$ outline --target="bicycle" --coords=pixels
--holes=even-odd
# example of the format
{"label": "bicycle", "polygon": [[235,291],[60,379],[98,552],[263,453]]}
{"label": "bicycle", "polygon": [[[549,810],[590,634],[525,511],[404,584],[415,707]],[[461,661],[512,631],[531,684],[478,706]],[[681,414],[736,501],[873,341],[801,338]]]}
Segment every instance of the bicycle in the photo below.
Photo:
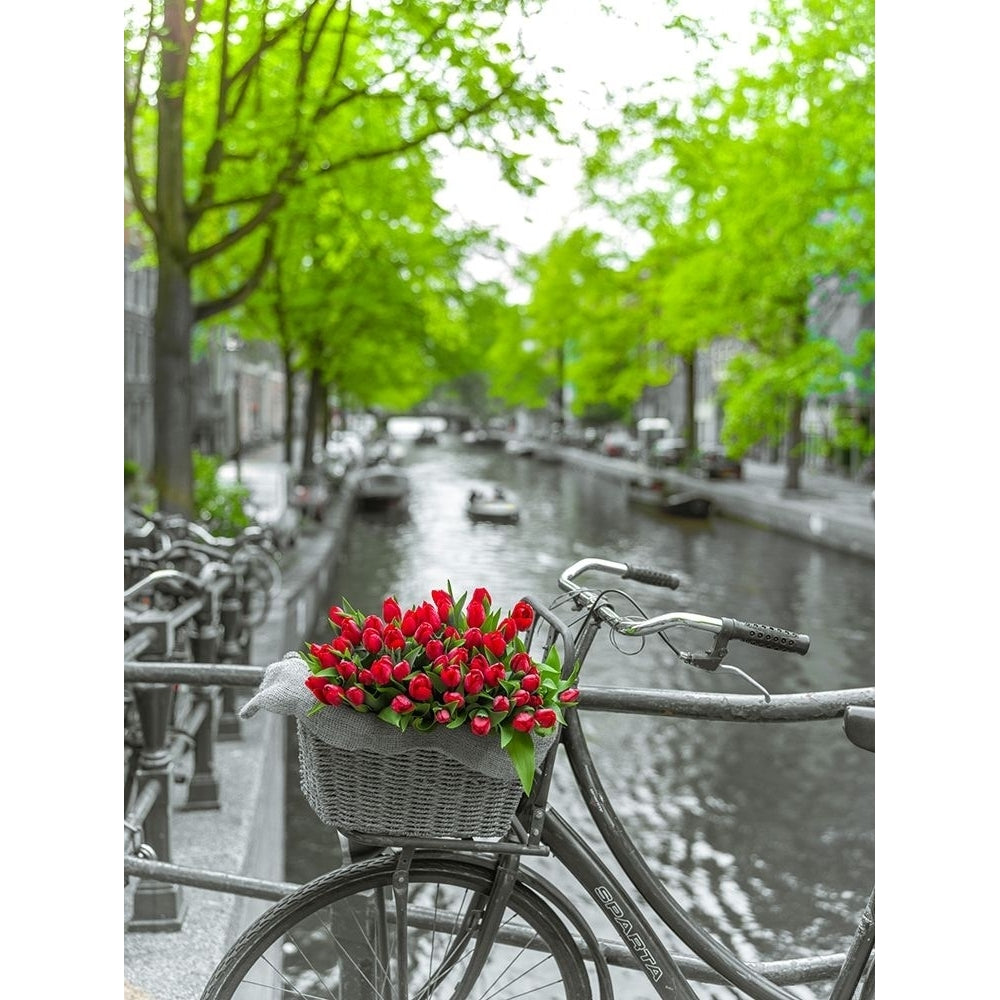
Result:
{"label": "bicycle", "polygon": [[[384,1000],[531,996],[608,999],[614,996],[611,965],[641,969],[654,997],[696,999],[693,982],[720,983],[756,1000],[795,1000],[785,985],[833,979],[830,1000],[868,1000],[874,996],[874,889],[860,917],[847,954],[752,966],[708,934],[671,896],[637,850],[606,795],[575,710],[570,709],[559,735],[575,780],[603,840],[632,887],[629,891],[581,835],[547,802],[557,754],[550,752],[516,811],[509,834],[499,840],[382,837],[344,832],[354,859],[366,850],[370,856],[311,880],[271,907],[244,931],[221,960],[202,994],[202,1000],[228,1000],[244,985],[273,996],[377,998]],[[626,637],[661,636],[684,663],[706,670],[730,673],[753,685],[768,702],[771,695],[740,669],[724,662],[731,640],[798,654],[807,653],[810,637],[780,628],[685,612],[669,612],[649,617],[621,590],[589,591],[573,581],[585,572],[597,571],[676,590],[677,576],[598,558],[585,558],[562,571],[558,584],[565,595],[548,607],[528,596],[537,614],[530,638],[564,645],[563,665],[583,664],[601,628]],[[574,902],[549,879],[524,863],[532,856],[553,856],[603,912],[621,940],[619,947],[599,939]],[[847,706],[833,712],[844,716],[846,736],[858,746],[874,751],[874,708]],[[676,648],[667,635],[676,629],[712,635],[711,647],[700,652]],[[691,953],[675,955],[644,910],[650,909]],[[575,637],[555,609],[565,603],[581,612]],[[614,606],[628,600],[637,614],[620,614]]]}

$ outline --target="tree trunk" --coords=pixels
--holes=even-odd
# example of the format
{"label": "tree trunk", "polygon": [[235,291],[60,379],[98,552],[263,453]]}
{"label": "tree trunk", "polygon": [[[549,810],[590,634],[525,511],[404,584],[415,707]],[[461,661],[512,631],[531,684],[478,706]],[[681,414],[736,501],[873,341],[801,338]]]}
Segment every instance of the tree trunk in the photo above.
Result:
{"label": "tree trunk", "polygon": [[696,366],[696,351],[682,359],[685,375],[685,429],[684,434],[688,445],[684,461],[685,466],[690,466],[697,446],[697,430],[695,418],[696,384],[695,378]]}
{"label": "tree trunk", "polygon": [[153,481],[159,496],[159,509],[193,518],[193,479],[191,449],[192,436],[190,343],[193,311],[189,274],[161,247],[160,252],[154,332],[154,448]]}
{"label": "tree trunk", "polygon": [[323,382],[318,368],[313,368],[310,373],[308,393],[305,403],[305,418],[303,448],[301,467],[303,471],[309,471],[313,466],[313,454],[315,445],[316,429],[318,418],[323,408]]}
{"label": "tree trunk", "polygon": [[189,40],[183,0],[171,0],[164,6],[165,37],[158,94],[156,215],[160,226],[155,234],[158,263],[157,305],[154,323],[154,483],[158,491],[160,510],[193,518],[192,409],[190,344],[194,312],[188,260],[189,225],[184,196],[184,107],[183,96]]}
{"label": "tree trunk", "polygon": [[790,408],[789,425],[787,437],[786,473],[784,485],[785,489],[796,490],[800,489],[800,472],[802,465],[802,446],[804,438],[802,430],[802,420],[804,409],[804,402],[801,398],[797,397],[792,400]]}
{"label": "tree trunk", "polygon": [[293,456],[294,408],[294,372],[292,366],[292,355],[290,349],[283,347],[281,351],[285,381],[283,445],[283,456],[286,463],[291,464]]}

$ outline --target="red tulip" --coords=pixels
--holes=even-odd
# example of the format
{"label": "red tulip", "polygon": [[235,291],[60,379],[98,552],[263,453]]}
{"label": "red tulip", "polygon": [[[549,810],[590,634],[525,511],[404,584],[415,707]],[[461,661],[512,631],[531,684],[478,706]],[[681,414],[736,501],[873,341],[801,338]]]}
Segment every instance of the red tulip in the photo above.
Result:
{"label": "red tulip", "polygon": [[512,610],[511,615],[519,631],[525,631],[530,627],[534,619],[534,611],[531,605],[525,601],[519,601],[514,606]]}
{"label": "red tulip", "polygon": [[464,688],[467,694],[473,695],[477,694],[482,690],[485,681],[483,673],[478,670],[471,670],[466,675],[464,681]]}
{"label": "red tulip", "polygon": [[510,666],[511,670],[515,675],[525,673],[529,671],[532,665],[531,659],[528,653],[524,652],[517,652],[512,655],[510,659]]}
{"label": "red tulip", "polygon": [[479,628],[473,627],[466,630],[463,639],[465,647],[470,649],[477,648],[482,646],[482,634]]}
{"label": "red tulip", "polygon": [[423,702],[430,701],[433,695],[433,688],[431,680],[426,674],[419,673],[410,680],[408,688],[410,697],[416,702]]}
{"label": "red tulip", "polygon": [[358,624],[353,619],[349,619],[344,622],[341,631],[340,638],[349,642],[353,645],[358,643],[361,638],[362,631]]}
{"label": "red tulip", "polygon": [[436,607],[428,602],[424,602],[417,611],[418,616],[422,622],[428,625],[435,631],[441,627],[442,621],[441,616]]}
{"label": "red tulip", "polygon": [[503,656],[506,651],[506,642],[499,631],[493,631],[485,634],[483,638],[485,647],[495,656],[499,657]]}
{"label": "red tulip", "polygon": [[362,635],[362,643],[365,649],[372,653],[376,653],[380,651],[382,647],[382,636],[379,632],[372,628],[366,628]]}
{"label": "red tulip", "polygon": [[491,596],[488,590],[483,587],[479,587],[474,590],[471,600],[472,602],[480,604],[487,608],[491,606],[492,602]]}
{"label": "red tulip", "polygon": [[359,707],[365,703],[365,693],[361,687],[354,686],[347,689],[345,693],[348,701],[356,707]]}
{"label": "red tulip", "polygon": [[332,624],[340,628],[349,617],[342,607],[338,605],[334,605],[329,608],[328,617]]}
{"label": "red tulip", "polygon": [[559,694],[559,701],[565,704],[575,703],[579,697],[579,690],[575,688],[569,688]]}
{"label": "red tulip", "polygon": [[365,618],[362,627],[362,631],[373,629],[381,635],[385,627],[385,623],[378,616],[370,615]]}
{"label": "red tulip", "polygon": [[500,621],[498,625],[498,630],[504,638],[507,643],[516,637],[517,627],[512,617],[507,616]]}
{"label": "red tulip", "polygon": [[468,626],[477,628],[482,625],[486,617],[485,611],[481,603],[473,601],[466,607],[466,615]]}
{"label": "red tulip", "polygon": [[521,687],[528,692],[533,692],[537,691],[541,681],[539,673],[527,673],[521,680]]}
{"label": "red tulip", "polygon": [[[423,643],[425,648],[426,655],[430,660],[434,661],[444,656],[444,644],[438,639],[431,638]],[[420,636],[420,631],[418,628],[417,641],[421,641]]]}
{"label": "red tulip", "polygon": [[387,627],[383,636],[383,641],[387,649],[393,650],[402,649],[405,645],[405,638],[401,630],[395,627]]}
{"label": "red tulip", "polygon": [[500,662],[493,664],[488,664],[484,671],[485,683],[491,687],[497,686],[500,681],[506,677],[506,671],[504,667]]}
{"label": "red tulip", "polygon": [[511,694],[511,700],[516,706],[521,707],[527,705],[530,700],[530,693],[522,688],[519,688]]}
{"label": "red tulip", "polygon": [[408,610],[403,613],[400,627],[403,635],[407,637],[413,636],[417,629],[419,623],[416,616],[412,610]]}
{"label": "red tulip", "polygon": [[412,701],[406,696],[401,694],[393,698],[390,706],[393,711],[401,715],[406,714],[413,711],[414,705]]}
{"label": "red tulip", "polygon": [[411,668],[409,663],[405,661],[401,661],[392,665],[392,675],[395,680],[404,682],[411,672]]}
{"label": "red tulip", "polygon": [[401,611],[400,606],[396,600],[392,596],[384,598],[383,607],[383,614],[382,616],[386,623],[397,622],[401,619]]}
{"label": "red tulip", "polygon": [[454,666],[447,666],[441,670],[440,677],[443,684],[448,688],[456,688],[462,683],[462,674],[459,668]]}
{"label": "red tulip", "polygon": [[505,695],[498,695],[493,699],[492,711],[499,712],[507,712],[510,708],[510,701]]}
{"label": "red tulip", "polygon": [[451,717],[449,711],[444,708],[437,710],[434,714],[435,720],[440,724],[444,725],[451,721]]}
{"label": "red tulip", "polygon": [[325,685],[329,683],[327,678],[312,674],[305,679],[305,685],[315,696],[320,697],[320,692]]}
{"label": "red tulip", "polygon": [[344,698],[344,690],[340,685],[326,684],[319,693],[322,700],[327,704],[335,706],[341,704]]}
{"label": "red tulip", "polygon": [[511,724],[515,730],[525,733],[529,733],[535,725],[535,716],[533,712],[524,711],[516,714],[512,719]]}
{"label": "red tulip", "polygon": [[381,657],[372,664],[371,671],[374,676],[376,684],[384,686],[389,684],[392,678],[392,674],[393,662],[386,656]]}
{"label": "red tulip", "polygon": [[335,666],[339,658],[334,653],[333,649],[328,645],[320,646],[317,656],[321,666],[327,668]]}
{"label": "red tulip", "polygon": [[541,728],[549,728],[555,725],[557,721],[557,716],[555,711],[550,708],[538,708],[535,713],[536,725]]}
{"label": "red tulip", "polygon": [[463,695],[456,691],[448,691],[443,694],[442,701],[447,705],[453,705],[456,710],[459,709],[465,705],[465,699]]}
{"label": "red tulip", "polygon": [[478,736],[484,736],[488,734],[492,727],[491,721],[487,715],[477,715],[472,718],[469,723],[471,731]]}

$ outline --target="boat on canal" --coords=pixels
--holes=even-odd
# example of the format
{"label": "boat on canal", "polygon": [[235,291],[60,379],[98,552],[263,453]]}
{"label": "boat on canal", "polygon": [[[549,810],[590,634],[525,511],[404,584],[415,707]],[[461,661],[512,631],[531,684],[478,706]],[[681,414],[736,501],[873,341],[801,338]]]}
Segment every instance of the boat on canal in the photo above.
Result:
{"label": "boat on canal", "polygon": [[506,523],[518,522],[520,515],[520,508],[516,497],[498,484],[488,483],[475,486],[471,489],[466,504],[466,512],[472,520]]}
{"label": "boat on canal", "polygon": [[404,469],[386,461],[380,461],[360,471],[356,489],[356,505],[361,509],[381,509],[401,505],[407,500],[410,490],[410,480]]}
{"label": "boat on canal", "polygon": [[709,498],[695,491],[670,491],[668,484],[661,478],[646,477],[631,480],[628,485],[628,502],[677,517],[707,518],[711,511],[711,502]]}

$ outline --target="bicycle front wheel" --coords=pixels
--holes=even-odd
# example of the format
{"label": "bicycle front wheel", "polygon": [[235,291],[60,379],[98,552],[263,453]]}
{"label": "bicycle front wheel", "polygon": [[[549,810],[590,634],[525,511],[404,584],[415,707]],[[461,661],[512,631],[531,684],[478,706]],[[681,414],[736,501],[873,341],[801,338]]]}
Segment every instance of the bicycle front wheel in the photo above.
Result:
{"label": "bicycle front wheel", "polygon": [[[517,997],[587,1000],[592,996],[586,965],[570,932],[552,908],[524,885],[515,885],[481,971],[472,978],[467,973],[478,940],[476,914],[492,884],[492,867],[482,861],[417,855],[410,861],[404,902],[393,895],[396,857],[382,857],[353,864],[309,882],[270,908],[248,927],[223,958],[202,995],[202,1000],[225,1000],[240,996],[349,1000],[445,1000],[512,1000]],[[402,925],[396,915],[406,913]]]}

